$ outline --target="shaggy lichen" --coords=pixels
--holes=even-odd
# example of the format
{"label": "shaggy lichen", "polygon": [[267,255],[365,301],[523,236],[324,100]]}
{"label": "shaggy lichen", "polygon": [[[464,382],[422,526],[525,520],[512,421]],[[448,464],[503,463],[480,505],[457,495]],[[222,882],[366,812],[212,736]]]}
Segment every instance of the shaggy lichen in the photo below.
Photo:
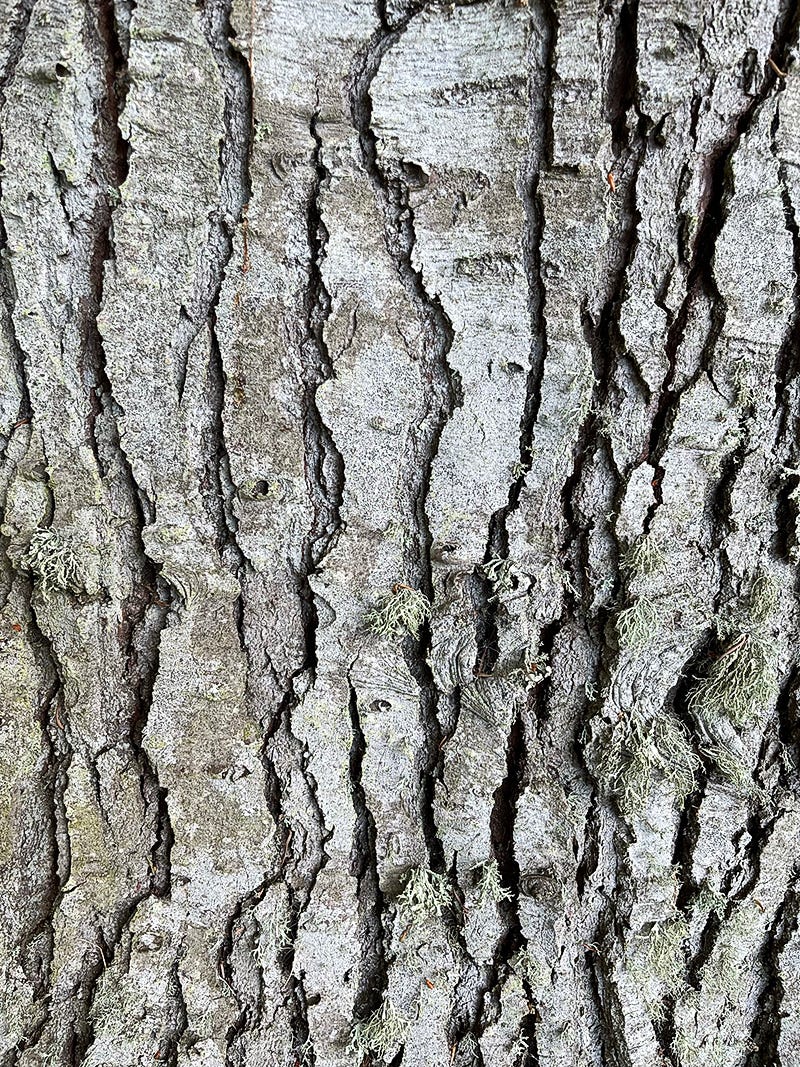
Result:
{"label": "shaggy lichen", "polygon": [[688,932],[688,925],[682,916],[676,916],[654,924],[648,935],[642,935],[647,941],[646,967],[634,962],[631,968],[631,974],[637,977],[645,990],[645,999],[652,1018],[661,1019],[664,1011],[664,998],[677,996],[684,983],[685,957],[682,946]]}
{"label": "shaggy lichen", "polygon": [[348,1050],[358,1065],[368,1053],[381,1060],[391,1059],[405,1038],[409,1023],[395,1008],[391,1000],[387,997],[376,1011],[365,1020],[358,1022],[353,1026]]}
{"label": "shaggy lichen", "polygon": [[284,901],[276,901],[272,908],[260,917],[261,929],[254,954],[262,968],[271,954],[281,954],[291,947],[292,941],[290,915]]}
{"label": "shaggy lichen", "polygon": [[738,639],[731,643],[713,664],[710,672],[692,696],[690,704],[694,711],[704,715],[726,715],[736,726],[743,726],[771,701],[776,692],[776,676],[774,650],[770,643],[751,634],[742,634]]}
{"label": "shaggy lichen", "polygon": [[658,774],[666,780],[674,790],[676,803],[680,804],[693,789],[700,762],[682,725],[669,713],[647,720],[634,711],[623,726],[617,726],[600,750],[597,760],[599,775],[609,789],[618,797],[621,808],[630,815],[644,808]]}
{"label": "shaggy lichen", "polygon": [[406,927],[422,919],[441,916],[452,904],[452,893],[450,885],[446,877],[426,868],[416,868],[410,872],[405,886],[396,903],[398,919],[401,926]]}
{"label": "shaggy lichen", "polygon": [[632,575],[641,576],[657,573],[663,570],[665,566],[665,559],[662,551],[653,534],[649,533],[636,544],[631,546],[623,555],[621,561],[622,567]]}
{"label": "shaggy lichen", "polygon": [[498,600],[502,594],[513,590],[515,573],[513,565],[510,560],[495,556],[491,558],[478,568],[484,576],[492,585],[493,595],[490,599],[494,601]]}
{"label": "shaggy lichen", "polygon": [[527,1037],[522,1034],[518,1034],[511,1046],[509,1053],[509,1064],[513,1067],[517,1067],[527,1061],[529,1050],[529,1042]]}
{"label": "shaggy lichen", "polygon": [[[734,630],[723,625],[720,632],[729,639],[727,646],[714,662],[707,676],[702,679],[690,699],[690,710],[699,717],[712,719],[725,716],[736,726],[743,726],[757,717],[759,712],[773,700],[777,691],[776,649],[773,642],[759,632],[760,623],[751,627]],[[757,610],[763,610],[762,604]]]}
{"label": "shaggy lichen", "polygon": [[718,633],[726,645],[689,698],[689,707],[710,742],[701,749],[702,754],[713,763],[722,777],[747,795],[755,795],[759,790],[743,757],[727,742],[721,742],[713,724],[726,718],[734,727],[741,729],[756,720],[761,712],[775,700],[778,690],[778,649],[767,628],[767,623],[774,611],[778,590],[770,578],[762,575],[756,578],[751,589],[747,611],[739,611],[722,618],[717,624]]}
{"label": "shaggy lichen", "polygon": [[633,605],[622,610],[617,617],[616,624],[617,637],[620,647],[627,648],[637,648],[647,643],[655,631],[658,623],[658,615],[656,609],[650,600],[640,596]]}
{"label": "shaggy lichen", "polygon": [[478,902],[479,906],[489,901],[495,903],[510,900],[512,896],[511,892],[501,884],[499,868],[497,860],[491,860],[482,865],[482,874],[477,884]]}
{"label": "shaggy lichen", "polygon": [[467,1032],[458,1044],[459,1061],[462,1067],[471,1067],[471,1065],[480,1063],[479,1045],[477,1039],[473,1033]]}
{"label": "shaggy lichen", "polygon": [[375,635],[383,637],[401,637],[408,634],[417,639],[421,626],[430,618],[431,604],[427,597],[421,592],[404,583],[397,583],[392,588],[391,592],[383,596],[375,607],[368,612],[365,619],[366,626]]}
{"label": "shaggy lichen", "polygon": [[59,532],[51,528],[37,530],[33,533],[28,546],[21,558],[22,566],[32,572],[38,580],[38,587],[44,600],[48,600],[54,591],[66,591],[77,593],[84,591],[84,576],[78,562],[72,542]]}
{"label": "shaggy lichen", "polygon": [[722,745],[706,745],[701,750],[702,755],[712,763],[722,778],[745,796],[755,797],[760,793],[759,787],[754,780],[751,772],[741,756],[729,748]]}

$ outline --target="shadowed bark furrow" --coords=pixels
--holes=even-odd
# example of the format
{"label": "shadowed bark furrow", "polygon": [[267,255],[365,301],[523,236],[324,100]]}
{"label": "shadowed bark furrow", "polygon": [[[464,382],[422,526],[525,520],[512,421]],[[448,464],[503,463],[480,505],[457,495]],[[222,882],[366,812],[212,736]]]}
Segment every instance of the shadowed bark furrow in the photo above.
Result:
{"label": "shadowed bark furrow", "polygon": [[[379,163],[377,139],[372,127],[371,85],[387,52],[400,40],[411,20],[423,9],[414,6],[389,28],[384,24],[369,45],[359,69],[354,70],[351,101],[353,121],[359,137],[362,162],[372,184],[384,221],[384,239],[398,275],[421,324],[421,334],[417,350],[423,384],[422,411],[409,441],[404,466],[405,518],[410,535],[404,546],[404,575],[398,576],[433,597],[430,553],[432,541],[426,510],[431,469],[443,427],[459,399],[458,380],[448,365],[447,356],[453,337],[452,326],[437,297],[427,291],[421,270],[414,263],[416,237],[409,191],[401,173],[387,170]],[[405,643],[407,666],[420,688],[421,712],[427,751],[421,755],[424,779],[420,812],[432,868],[442,871],[443,857],[433,814],[433,780],[439,761],[439,746],[441,741],[440,696],[428,665],[424,638],[420,647]]]}

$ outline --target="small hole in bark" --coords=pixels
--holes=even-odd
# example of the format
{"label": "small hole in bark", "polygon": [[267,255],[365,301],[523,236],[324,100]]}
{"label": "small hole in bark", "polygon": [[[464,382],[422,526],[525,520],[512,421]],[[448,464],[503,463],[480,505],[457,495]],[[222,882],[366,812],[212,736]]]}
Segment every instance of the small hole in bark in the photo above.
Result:
{"label": "small hole in bark", "polygon": [[429,176],[421,167],[414,163],[404,160],[401,164],[401,169],[406,183],[409,188],[423,188],[428,184]]}
{"label": "small hole in bark", "polygon": [[56,75],[61,78],[65,78],[69,76],[70,72],[69,68],[65,65],[61,63],[55,63],[55,69]]}

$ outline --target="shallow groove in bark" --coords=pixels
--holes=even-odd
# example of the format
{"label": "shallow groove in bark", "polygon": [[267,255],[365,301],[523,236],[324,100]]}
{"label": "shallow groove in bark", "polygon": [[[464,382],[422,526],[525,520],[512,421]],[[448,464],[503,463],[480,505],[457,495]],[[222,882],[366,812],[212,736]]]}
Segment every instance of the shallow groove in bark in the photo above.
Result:
{"label": "shallow groove in bark", "polygon": [[[357,56],[351,77],[350,96],[352,122],[358,135],[362,164],[371,182],[383,218],[385,244],[398,276],[424,328],[420,356],[422,374],[429,387],[423,396],[424,408],[408,453],[404,471],[407,523],[414,535],[406,549],[407,580],[415,582],[429,598],[433,597],[431,558],[431,535],[425,509],[431,471],[442,432],[454,408],[463,402],[458,374],[450,368],[447,358],[455,333],[439,299],[427,293],[421,271],[415,268],[411,259],[416,239],[408,189],[400,173],[390,174],[379,164],[377,138],[372,126],[370,87],[385,54],[401,37],[413,17],[425,9],[422,5],[410,10],[391,31],[383,22],[361,55]],[[438,712],[439,696],[426,655],[430,639],[429,628],[424,627],[422,643],[403,642],[408,667],[420,686],[421,715],[426,738],[423,760],[422,820],[433,867],[440,867],[443,861],[443,848],[436,832],[433,808],[436,769],[441,766],[441,727]]]}
{"label": "shallow groove in bark", "polygon": [[[17,7],[17,12],[10,28],[10,43],[8,55],[6,62],[0,73],[0,108],[5,103],[5,93],[14,76],[23,51],[32,13],[37,0],[19,0]],[[0,130],[0,146],[2,146],[2,135]]]}
{"label": "shallow groove in bark", "polygon": [[528,286],[528,305],[531,328],[530,364],[526,385],[526,396],[520,423],[519,450],[520,474],[510,486],[507,504],[492,516],[484,562],[494,555],[505,558],[508,552],[507,519],[517,508],[530,464],[537,417],[539,413],[547,350],[546,319],[544,312],[545,287],[542,272],[541,243],[544,226],[544,209],[539,190],[542,169],[545,165],[547,149],[545,135],[547,110],[551,107],[552,76],[555,42],[554,19],[547,18],[548,10],[546,3],[540,7],[544,32],[537,54],[530,45],[528,64],[529,86],[529,109],[528,120],[529,148],[525,168],[518,181],[520,198],[525,212],[526,225],[523,237],[523,260]]}
{"label": "shallow groove in bark", "polygon": [[[777,74],[768,67],[762,85],[749,104],[740,114],[732,116],[729,136],[705,161],[706,172],[704,198],[699,207],[700,219],[692,250],[684,300],[668,331],[666,350],[669,369],[662,384],[656,412],[652,422],[649,445],[649,461],[656,469],[656,479],[659,484],[664,472],[661,461],[668,445],[670,426],[683,390],[675,390],[674,383],[678,351],[684,337],[692,301],[703,291],[710,296],[713,308],[711,333],[704,346],[704,366],[713,352],[724,322],[725,310],[714,281],[713,264],[716,243],[725,221],[724,202],[729,189],[728,167],[742,137],[746,133],[776,83]],[[782,54],[791,39],[798,13],[792,10],[793,4],[784,0],[775,23],[773,54]],[[660,492],[656,501],[660,504]]]}
{"label": "shallow groove in bark", "polygon": [[784,990],[783,975],[780,966],[780,955],[797,930],[800,905],[796,876],[791,882],[771,924],[761,955],[761,963],[765,973],[765,979],[751,1029],[751,1042],[753,1049],[746,1061],[746,1067],[775,1067],[783,1062],[779,1055]]}
{"label": "shallow groove in bark", "polygon": [[380,1007],[381,1001],[388,984],[382,917],[384,913],[384,903],[379,884],[374,820],[369,810],[362,784],[362,770],[366,741],[361,727],[356,690],[349,680],[349,708],[353,735],[349,768],[352,796],[356,815],[351,858],[351,871],[358,883],[359,939],[361,950],[357,990],[354,1000],[354,1019],[365,1019]]}
{"label": "shallow groove in bark", "polygon": [[322,418],[316,399],[318,388],[333,375],[332,363],[325,339],[325,328],[331,309],[331,300],[323,279],[322,268],[326,253],[328,233],[323,220],[321,197],[330,179],[323,157],[323,143],[319,130],[319,112],[314,112],[310,124],[310,133],[314,143],[313,157],[314,179],[307,201],[308,281],[304,299],[304,335],[301,345],[304,379],[304,420],[303,427],[306,458],[306,479],[313,510],[313,522],[302,547],[302,568],[297,577],[303,606],[307,665],[313,673],[316,668],[315,638],[318,621],[314,595],[308,580],[335,543],[341,528],[340,509],[343,497],[345,477],[344,462],[331,433]]}

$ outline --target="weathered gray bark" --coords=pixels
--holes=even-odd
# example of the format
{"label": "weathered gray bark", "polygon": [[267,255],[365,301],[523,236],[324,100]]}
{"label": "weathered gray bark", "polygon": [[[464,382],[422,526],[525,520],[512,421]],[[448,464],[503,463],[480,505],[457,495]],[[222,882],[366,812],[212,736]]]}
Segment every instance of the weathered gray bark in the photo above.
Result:
{"label": "weathered gray bark", "polygon": [[[0,0],[2,560],[0,564],[0,1062],[3,1066],[176,1064],[299,1067],[400,1060],[409,1067],[745,1067],[800,1064],[800,942],[797,891],[800,779],[797,699],[798,329],[800,74],[794,74],[798,5],[780,0],[484,0],[446,5],[376,0]],[[433,605],[417,636],[374,632],[413,590]],[[431,870],[429,899],[409,899]]]}

